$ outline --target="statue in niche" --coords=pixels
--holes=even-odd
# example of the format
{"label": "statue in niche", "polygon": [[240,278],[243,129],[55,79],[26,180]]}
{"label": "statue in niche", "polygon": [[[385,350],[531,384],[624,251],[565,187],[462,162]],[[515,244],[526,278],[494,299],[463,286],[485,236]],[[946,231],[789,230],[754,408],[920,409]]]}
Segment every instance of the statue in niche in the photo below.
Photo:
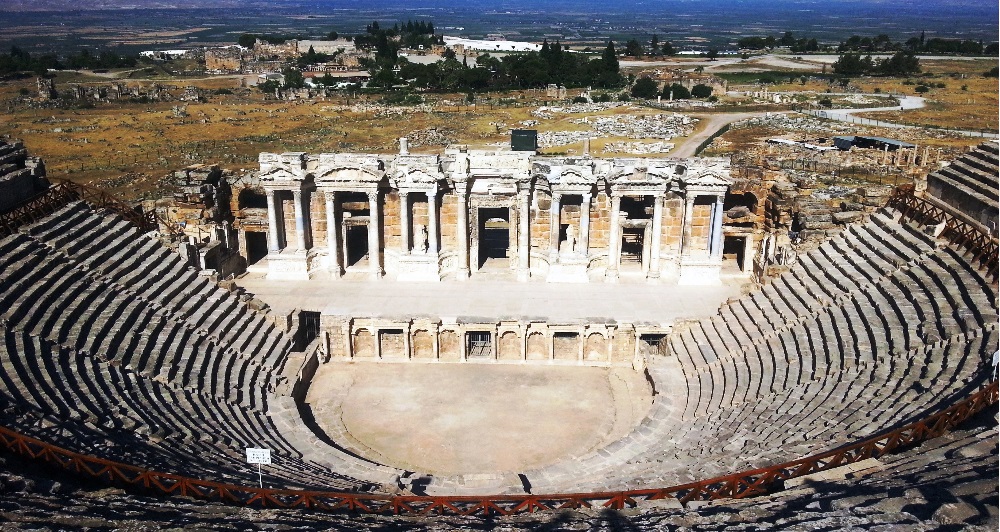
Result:
{"label": "statue in niche", "polygon": [[567,228],[565,239],[560,247],[560,253],[564,255],[567,254],[571,254],[576,252],[577,240],[576,227],[570,224]]}
{"label": "statue in niche", "polygon": [[419,224],[417,234],[417,247],[422,253],[426,253],[429,248],[429,237],[427,228],[424,224]]}

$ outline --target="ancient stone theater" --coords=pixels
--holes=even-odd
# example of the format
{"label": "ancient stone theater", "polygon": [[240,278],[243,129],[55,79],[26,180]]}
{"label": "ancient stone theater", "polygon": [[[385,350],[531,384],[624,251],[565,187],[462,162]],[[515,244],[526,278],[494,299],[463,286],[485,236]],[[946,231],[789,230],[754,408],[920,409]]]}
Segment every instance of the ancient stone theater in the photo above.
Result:
{"label": "ancient stone theater", "polygon": [[17,142],[0,142],[0,516],[28,527],[152,528],[197,525],[211,528],[605,530],[796,528],[997,529],[998,210],[1000,147],[987,141],[897,187],[866,185],[842,202],[820,198],[809,180],[749,179],[718,158],[662,159],[541,156],[531,151],[449,148],[438,154],[411,154],[404,140],[395,155],[260,153],[260,170],[240,177],[208,165],[178,170],[173,197],[141,205],[125,204],[101,190],[47,178],[44,165]]}

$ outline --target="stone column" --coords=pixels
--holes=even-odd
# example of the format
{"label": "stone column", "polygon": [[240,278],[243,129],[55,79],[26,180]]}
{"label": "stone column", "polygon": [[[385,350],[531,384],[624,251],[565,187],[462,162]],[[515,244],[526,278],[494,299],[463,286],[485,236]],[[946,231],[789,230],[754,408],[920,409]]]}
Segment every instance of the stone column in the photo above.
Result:
{"label": "stone column", "polygon": [[380,278],[383,274],[380,251],[379,224],[379,204],[377,191],[367,192],[369,203],[369,209],[370,213],[368,227],[368,249],[370,270],[374,278]]}
{"label": "stone column", "polygon": [[468,212],[468,197],[464,190],[458,193],[457,218],[458,229],[457,234],[459,260],[457,274],[457,280],[466,280],[470,277],[469,256]]}
{"label": "stone column", "polygon": [[620,256],[620,243],[621,238],[620,221],[621,195],[612,194],[612,201],[611,219],[608,254],[607,279],[612,282],[617,281],[618,275]]}
{"label": "stone column", "polygon": [[580,217],[581,215],[578,244],[578,248],[582,256],[587,257],[589,254],[589,234],[590,222],[591,194],[583,194],[581,200]]}
{"label": "stone column", "polygon": [[436,190],[432,192],[427,192],[428,212],[428,252],[432,254],[437,254],[439,250],[438,237],[438,219],[437,192]]}
{"label": "stone column", "polygon": [[682,256],[686,256],[690,254],[690,242],[692,230],[692,225],[693,211],[696,195],[692,193],[686,193],[683,216],[682,227],[682,236],[680,246],[680,252]]}
{"label": "stone column", "polygon": [[275,191],[270,189],[265,189],[267,205],[268,217],[269,239],[268,243],[270,252],[279,252],[283,246],[280,239],[282,231],[280,231],[278,215],[278,208],[275,196]]}
{"label": "stone column", "polygon": [[651,236],[652,240],[650,266],[648,274],[648,278],[656,278],[660,277],[660,265],[661,243],[663,202],[664,200],[663,195],[656,195],[654,198],[654,207]]}
{"label": "stone column", "polygon": [[724,204],[724,195],[720,195],[716,196],[716,200],[712,210],[710,245],[710,258],[713,260],[721,260],[723,248],[723,226]]}
{"label": "stone column", "polygon": [[326,191],[325,195],[327,226],[327,243],[329,258],[329,268],[334,277],[341,277],[343,271],[341,266],[340,239],[340,228],[336,221],[335,206],[336,192],[332,191]]}
{"label": "stone column", "polygon": [[410,208],[408,198],[408,193],[399,191],[400,213],[400,221],[402,249],[402,253],[406,255],[410,254],[411,248]]}
{"label": "stone column", "polygon": [[303,198],[301,190],[293,190],[293,197],[295,220],[296,227],[297,247],[299,252],[304,252],[308,249],[307,244],[307,232],[309,227],[308,220],[308,209],[303,209]]}
{"label": "stone column", "polygon": [[550,210],[550,252],[549,250],[550,263],[554,263],[558,261],[559,248],[561,201],[562,194],[553,193],[551,197]]}
{"label": "stone column", "polygon": [[521,193],[519,197],[519,205],[518,222],[519,226],[518,237],[518,264],[517,275],[519,281],[527,281],[530,276],[530,265],[529,261],[530,245],[530,190]]}

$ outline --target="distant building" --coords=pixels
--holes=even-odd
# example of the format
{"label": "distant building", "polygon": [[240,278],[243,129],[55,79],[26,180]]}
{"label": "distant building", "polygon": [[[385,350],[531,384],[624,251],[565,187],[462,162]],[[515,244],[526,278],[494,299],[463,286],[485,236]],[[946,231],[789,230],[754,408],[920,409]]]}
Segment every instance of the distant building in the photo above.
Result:
{"label": "distant building", "polygon": [[192,50],[160,50],[158,51],[143,51],[138,54],[142,57],[159,60],[168,60],[182,58],[191,54]]}

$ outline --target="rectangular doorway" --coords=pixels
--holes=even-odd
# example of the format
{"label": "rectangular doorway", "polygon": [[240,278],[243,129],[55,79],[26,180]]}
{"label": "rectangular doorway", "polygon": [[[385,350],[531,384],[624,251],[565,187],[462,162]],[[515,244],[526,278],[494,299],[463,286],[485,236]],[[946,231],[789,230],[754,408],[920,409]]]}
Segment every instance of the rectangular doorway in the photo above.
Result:
{"label": "rectangular doorway", "polygon": [[368,233],[368,229],[367,225],[345,225],[346,267],[354,266],[366,260],[369,250]]}
{"label": "rectangular doorway", "polygon": [[492,358],[492,335],[490,331],[469,331],[467,334],[467,358]]}
{"label": "rectangular doorway", "polygon": [[620,267],[622,271],[643,271],[644,244],[644,238],[645,232],[644,228],[622,228],[621,256]]}
{"label": "rectangular doorway", "polygon": [[478,269],[497,267],[504,270],[509,269],[510,243],[510,208],[503,207],[501,208],[479,208],[478,216],[479,224]]}
{"label": "rectangular doorway", "polygon": [[263,232],[248,232],[245,232],[245,239],[247,259],[247,264],[251,265],[255,264],[266,257],[268,253],[267,233]]}

